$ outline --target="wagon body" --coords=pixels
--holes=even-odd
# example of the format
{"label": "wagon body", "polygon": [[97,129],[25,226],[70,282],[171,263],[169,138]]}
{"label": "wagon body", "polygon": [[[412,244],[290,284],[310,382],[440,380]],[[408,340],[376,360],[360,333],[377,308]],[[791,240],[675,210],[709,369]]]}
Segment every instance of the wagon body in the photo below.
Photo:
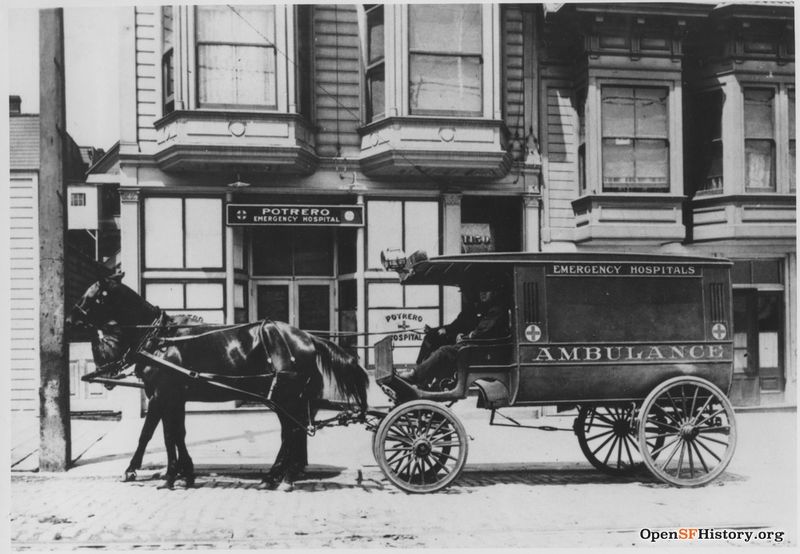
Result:
{"label": "wagon body", "polygon": [[442,256],[416,262],[402,278],[404,285],[425,284],[455,285],[478,284],[490,278],[505,284],[510,293],[511,327],[507,339],[468,342],[458,355],[458,386],[451,390],[454,396],[463,395],[470,385],[481,378],[499,382],[506,386],[509,405],[573,404],[642,401],[657,384],[679,375],[701,377],[728,393],[733,373],[733,347],[730,261],[716,258],[630,254],[575,253],[545,254],[518,254],[483,254]]}
{"label": "wagon body", "polygon": [[499,287],[505,291],[510,325],[505,338],[461,341],[457,352],[453,378],[435,379],[413,384],[399,377],[393,368],[391,336],[376,343],[376,379],[397,405],[380,423],[372,446],[377,462],[391,481],[408,492],[437,491],[452,482],[464,466],[468,448],[467,434],[456,416],[441,404],[465,398],[471,388],[478,391],[478,406],[492,410],[490,424],[498,413],[518,427],[527,427],[498,411],[502,408],[553,404],[561,409],[578,408],[572,429],[588,462],[609,474],[627,474],[643,463],[659,480],[678,486],[702,486],[719,476],[729,464],[737,442],[733,410],[727,398],[733,375],[733,317],[730,271],[733,264],[725,259],[637,254],[557,253],[481,254],[441,256],[430,259],[418,252],[407,259],[400,255],[384,265],[399,272],[404,285],[449,285],[484,290]]}

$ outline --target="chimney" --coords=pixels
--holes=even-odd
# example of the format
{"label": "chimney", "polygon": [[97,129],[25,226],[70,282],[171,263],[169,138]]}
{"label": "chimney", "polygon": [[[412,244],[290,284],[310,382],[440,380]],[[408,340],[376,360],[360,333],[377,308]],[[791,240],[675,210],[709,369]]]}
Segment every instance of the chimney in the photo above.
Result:
{"label": "chimney", "polygon": [[21,97],[17,95],[9,95],[9,115],[17,115],[21,114]]}

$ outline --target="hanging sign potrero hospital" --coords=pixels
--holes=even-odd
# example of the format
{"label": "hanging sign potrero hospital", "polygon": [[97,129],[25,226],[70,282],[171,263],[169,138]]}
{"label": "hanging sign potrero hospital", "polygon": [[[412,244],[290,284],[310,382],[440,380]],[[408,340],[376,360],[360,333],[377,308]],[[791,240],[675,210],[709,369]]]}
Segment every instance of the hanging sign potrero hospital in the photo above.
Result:
{"label": "hanging sign potrero hospital", "polygon": [[314,226],[336,226],[341,227],[364,226],[363,206],[351,205],[289,205],[267,204],[226,204],[226,225],[231,226],[289,226],[293,225]]}

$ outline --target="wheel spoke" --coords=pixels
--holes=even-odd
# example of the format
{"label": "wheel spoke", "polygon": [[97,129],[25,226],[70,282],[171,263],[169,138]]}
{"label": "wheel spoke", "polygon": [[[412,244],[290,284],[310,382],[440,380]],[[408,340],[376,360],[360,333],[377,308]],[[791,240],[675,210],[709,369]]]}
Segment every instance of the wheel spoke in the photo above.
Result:
{"label": "wheel spoke", "polygon": [[605,445],[615,437],[614,435],[611,435],[602,443],[594,450],[593,449],[592,454],[596,456],[597,452],[602,449]]}
{"label": "wheel spoke", "polygon": [[612,425],[615,423],[614,420],[606,416],[600,414],[595,411],[595,417],[600,420],[607,424]]}
{"label": "wheel spoke", "polygon": [[679,436],[675,442],[675,448],[671,452],[671,453],[661,466],[661,470],[664,471],[666,467],[669,463],[674,457],[683,443]]}
{"label": "wheel spoke", "polygon": [[589,427],[588,423],[585,427],[586,432],[590,431],[594,428],[599,428],[612,429],[615,427],[612,425],[603,423],[603,424],[599,423],[595,423]]}
{"label": "wheel spoke", "polygon": [[409,445],[413,444],[413,440],[405,436],[397,435],[391,432],[394,430],[390,430],[386,436],[386,440],[390,440],[396,442]]}
{"label": "wheel spoke", "polygon": [[606,431],[602,433],[585,438],[587,442],[607,435],[615,433],[614,432],[613,428],[612,430]]}
{"label": "wheel spoke", "polygon": [[703,419],[695,422],[695,425],[701,425],[707,421],[725,412],[726,411],[724,407],[722,407],[710,415],[709,415]]}
{"label": "wheel spoke", "polygon": [[626,435],[624,439],[624,442],[627,453],[630,463],[631,466],[633,466],[634,462],[631,450],[629,444],[629,442],[635,445],[635,443],[632,438],[628,435]]}
{"label": "wheel spoke", "polygon": [[615,436],[614,437],[610,447],[607,452],[606,456],[603,462],[604,465],[608,465],[608,461],[614,451],[618,441],[619,441],[619,437]]}
{"label": "wheel spoke", "polygon": [[726,448],[729,444],[728,442],[722,441],[706,436],[697,435],[696,440],[700,440],[702,437],[702,440],[706,440],[725,446]]}
{"label": "wheel spoke", "polygon": [[689,414],[691,418],[692,416],[693,418],[694,411],[696,404],[697,399],[700,388],[699,387],[695,387],[695,391],[693,396]]}
{"label": "wheel spoke", "polygon": [[676,477],[680,478],[681,471],[683,464],[684,457],[686,448],[686,441],[682,441],[681,446],[678,462],[676,473]]}
{"label": "wheel spoke", "polygon": [[403,446],[401,447],[392,447],[384,448],[384,451],[388,452],[407,451],[413,451],[412,447],[407,446]]}
{"label": "wheel spoke", "polygon": [[690,473],[690,479],[695,477],[694,476],[694,465],[693,458],[692,445],[691,441],[689,441],[687,451],[688,449],[688,454]]}
{"label": "wheel spoke", "polygon": [[698,459],[702,465],[705,472],[708,473],[709,471],[707,466],[697,446],[696,442],[692,441],[691,443],[690,441],[690,447],[694,449]]}
{"label": "wheel spoke", "polygon": [[440,443],[437,442],[432,444],[432,448],[454,447],[460,447],[461,443],[457,441],[456,442],[452,442]]}
{"label": "wheel spoke", "polygon": [[723,426],[703,427],[698,429],[698,433],[718,433],[722,434],[729,435],[731,427],[728,425]]}
{"label": "wheel spoke", "polygon": [[696,439],[695,443],[696,445],[701,447],[714,457],[719,462],[723,461],[722,460],[719,456],[704,444]]}
{"label": "wheel spoke", "polygon": [[[658,409],[664,417],[668,418],[678,427],[682,424],[676,418],[663,407],[656,403],[654,403],[653,406],[654,409]],[[656,420],[657,424],[667,425],[667,422],[659,422]],[[648,420],[650,419],[648,416]]]}
{"label": "wheel spoke", "polygon": [[[664,394],[669,401],[675,411],[676,414],[680,414],[683,413],[685,416],[685,409],[682,413],[681,411],[676,404],[669,391],[668,389]],[[675,420],[676,423],[681,423],[677,420]]]}

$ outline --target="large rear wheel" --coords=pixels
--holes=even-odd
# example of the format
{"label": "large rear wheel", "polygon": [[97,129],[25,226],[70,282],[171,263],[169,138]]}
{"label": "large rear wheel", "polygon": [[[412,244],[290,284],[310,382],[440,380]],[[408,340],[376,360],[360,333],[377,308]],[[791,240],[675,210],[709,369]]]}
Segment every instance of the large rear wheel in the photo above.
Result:
{"label": "large rear wheel", "polygon": [[383,419],[376,433],[372,451],[380,468],[391,482],[400,489],[413,493],[435,492],[449,485],[458,477],[466,462],[468,447],[467,436],[463,426],[452,411],[438,403],[426,400],[416,400],[398,406]]}
{"label": "large rear wheel", "polygon": [[701,378],[689,376],[670,379],[656,387],[645,400],[641,408],[638,437],[645,464],[655,476],[666,483],[686,487],[704,485],[719,476],[729,464],[736,446],[736,431],[733,408],[723,392],[713,384]]}

